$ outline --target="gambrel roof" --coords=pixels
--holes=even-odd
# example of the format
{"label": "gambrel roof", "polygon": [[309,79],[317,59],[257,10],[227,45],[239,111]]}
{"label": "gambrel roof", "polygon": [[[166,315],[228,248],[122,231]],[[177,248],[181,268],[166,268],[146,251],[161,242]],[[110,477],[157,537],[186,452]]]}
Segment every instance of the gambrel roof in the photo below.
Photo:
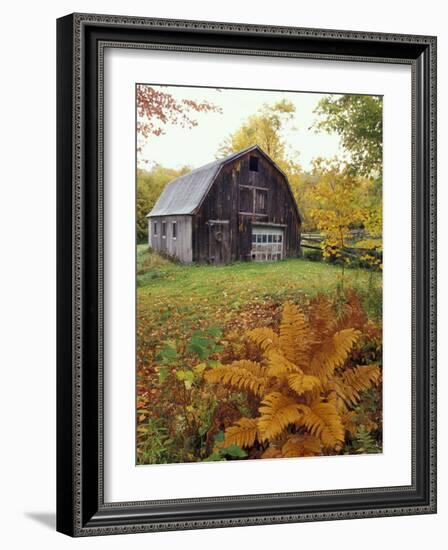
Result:
{"label": "gambrel roof", "polygon": [[262,155],[282,173],[289,188],[287,177],[268,155],[262,151],[260,147],[255,145],[207,164],[173,180],[166,186],[153,208],[147,215],[147,217],[165,216],[172,215],[192,215],[196,213],[222,167],[224,165],[251,151],[256,151]]}

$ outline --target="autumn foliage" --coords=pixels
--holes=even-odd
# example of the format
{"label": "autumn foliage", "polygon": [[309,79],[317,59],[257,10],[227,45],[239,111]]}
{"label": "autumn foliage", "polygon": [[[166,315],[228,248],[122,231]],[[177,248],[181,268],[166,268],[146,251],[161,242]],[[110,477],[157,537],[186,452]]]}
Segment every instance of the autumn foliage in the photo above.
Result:
{"label": "autumn foliage", "polygon": [[[362,330],[366,323],[356,296],[352,294],[339,316],[335,316],[334,308],[328,299],[320,295],[312,301],[307,314],[294,304],[285,303],[279,331],[264,327],[248,331],[246,336],[255,346],[260,355],[260,360],[243,359],[208,370],[203,374],[209,383],[224,385],[247,394],[257,414],[252,417],[242,417],[225,430],[223,446],[237,445],[243,448],[256,449],[259,458],[290,457],[334,454],[341,451],[346,440],[354,431],[355,406],[360,402],[363,392],[377,386],[381,378],[380,364],[357,365],[350,356],[362,338]],[[370,424],[372,430],[377,426]]]}
{"label": "autumn foliage", "polygon": [[[246,306],[222,328],[205,328],[194,331],[190,337],[167,340],[157,347],[148,366],[139,368],[138,399],[137,455],[139,463],[184,462],[207,460],[230,460],[291,457],[377,452],[381,451],[382,418],[381,403],[381,326],[369,320],[357,291],[347,290],[338,300],[322,294],[301,301],[300,305],[287,301],[280,306],[270,302],[253,308]],[[140,363],[147,357],[153,345],[144,335],[138,338]],[[138,326],[145,327],[142,318]]]}
{"label": "autumn foliage", "polygon": [[141,151],[142,144],[150,135],[157,136],[165,133],[164,126],[169,123],[174,125],[178,125],[184,128],[191,128],[196,126],[197,122],[193,115],[194,113],[207,112],[221,112],[221,108],[208,101],[196,101],[189,99],[176,100],[169,92],[146,85],[137,85],[136,94],[137,116],[138,114],[137,127],[137,133],[139,138],[138,151]]}
{"label": "autumn foliage", "polygon": [[[382,98],[358,96],[329,96],[319,101],[314,129],[338,134],[346,154],[340,158],[315,158],[308,172],[302,168],[299,156],[285,137],[301,123],[294,104],[283,98],[252,113],[222,143],[215,156],[219,157],[258,143],[285,173],[303,216],[302,233],[310,233],[311,247],[302,234],[302,254],[314,262],[301,259],[260,266],[255,274],[248,262],[209,271],[207,266],[179,266],[147,249],[137,257],[137,464],[300,457],[382,452],[382,329],[381,324],[382,208]],[[137,133],[137,242],[147,243],[147,216],[168,181],[189,171],[192,167],[170,168],[151,163],[145,145],[175,126],[189,130],[204,122],[203,113],[222,113],[221,107],[208,100],[215,95],[194,95],[162,86],[138,85],[136,89]]]}

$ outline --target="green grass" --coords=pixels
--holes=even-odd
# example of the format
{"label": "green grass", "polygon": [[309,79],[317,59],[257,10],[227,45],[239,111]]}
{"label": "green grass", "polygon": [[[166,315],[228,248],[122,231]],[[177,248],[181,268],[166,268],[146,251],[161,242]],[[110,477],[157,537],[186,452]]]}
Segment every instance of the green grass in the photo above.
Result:
{"label": "green grass", "polygon": [[[153,329],[161,328],[167,321],[178,337],[181,333],[213,324],[223,325],[249,303],[268,301],[282,303],[286,300],[300,301],[302,297],[312,296],[320,292],[328,293],[334,296],[341,284],[341,268],[336,265],[302,259],[290,259],[277,262],[240,262],[223,266],[199,265],[184,265],[172,262],[149,250],[146,245],[139,245],[137,252],[138,317],[151,323]],[[355,288],[360,294],[371,318],[381,315],[381,273],[357,268],[345,270],[344,286]],[[160,337],[156,329],[155,337]]]}

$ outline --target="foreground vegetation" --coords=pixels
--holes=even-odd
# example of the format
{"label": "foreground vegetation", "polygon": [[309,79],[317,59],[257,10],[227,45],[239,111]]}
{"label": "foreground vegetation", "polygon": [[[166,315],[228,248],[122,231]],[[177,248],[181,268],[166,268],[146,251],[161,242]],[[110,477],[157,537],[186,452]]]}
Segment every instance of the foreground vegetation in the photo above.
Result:
{"label": "foreground vegetation", "polygon": [[[341,266],[299,259],[261,263],[239,263],[227,266],[185,266],[161,257],[142,245],[137,251],[137,456],[139,464],[210,460],[227,460],[276,456],[306,456],[310,454],[334,454],[358,452],[377,452],[381,449],[381,272],[363,269],[345,269],[341,280]],[[305,346],[301,356],[282,344],[282,331],[287,324],[292,331],[291,336]],[[286,400],[291,406],[286,418],[275,416],[273,410]],[[267,413],[281,429],[262,428]],[[327,367],[316,371],[314,354],[329,353],[319,361]],[[288,324],[289,319],[301,318],[299,324]],[[316,411],[321,414],[320,420],[310,420]],[[270,344],[259,337],[269,333]],[[357,367],[369,367],[355,376]],[[292,387],[289,380],[293,374],[296,381]],[[340,390],[343,375],[346,389]],[[247,372],[252,382],[247,384]]]}

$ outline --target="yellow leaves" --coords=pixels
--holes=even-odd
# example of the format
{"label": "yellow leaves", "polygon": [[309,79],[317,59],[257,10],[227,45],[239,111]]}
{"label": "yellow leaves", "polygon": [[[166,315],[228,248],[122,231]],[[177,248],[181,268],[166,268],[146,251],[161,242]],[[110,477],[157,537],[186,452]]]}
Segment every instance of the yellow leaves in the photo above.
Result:
{"label": "yellow leaves", "polygon": [[348,411],[341,416],[342,425],[343,424],[345,429],[351,436],[355,435],[356,432],[358,427],[356,423],[356,416],[357,416],[355,411]]}
{"label": "yellow leaves", "polygon": [[312,391],[320,386],[320,380],[315,376],[310,375],[306,375],[302,373],[296,373],[288,376],[287,380],[290,388],[295,391],[298,395],[302,395],[306,392]]}
{"label": "yellow leaves", "polygon": [[364,220],[363,224],[367,233],[372,236],[381,239],[383,222],[382,209],[380,204],[373,204],[370,208],[366,208],[364,215]]}
{"label": "yellow leaves", "polygon": [[[293,399],[278,392],[273,392],[264,399],[259,410],[261,415],[258,420],[258,425],[261,441],[271,441],[280,436],[289,425],[304,426],[311,436],[320,441],[324,447],[338,450],[344,442],[344,428],[341,418],[333,404],[317,401],[310,406],[299,403]],[[291,447],[287,452],[292,452],[293,441]],[[311,447],[316,448],[315,443]],[[298,440],[294,440],[297,445]]]}
{"label": "yellow leaves", "polygon": [[321,443],[319,439],[313,436],[306,434],[296,435],[290,436],[282,447],[281,452],[281,456],[287,458],[313,456],[321,454]]}
{"label": "yellow leaves", "polygon": [[258,426],[260,435],[262,440],[272,440],[279,436],[287,426],[301,420],[302,415],[299,411],[299,404],[293,399],[286,396],[279,392],[273,392],[264,398],[259,408],[260,416],[258,420]]}
{"label": "yellow leaves", "polygon": [[331,301],[324,294],[319,294],[311,300],[309,312],[309,322],[313,329],[313,333],[321,340],[328,335],[329,331],[333,328],[335,321],[335,317]]}
{"label": "yellow leaves", "polygon": [[326,401],[332,403],[337,410],[339,414],[343,416],[348,410],[345,400],[341,396],[343,392],[339,378],[335,377],[328,382],[323,386],[323,390],[327,397]]}
{"label": "yellow leaves", "polygon": [[293,372],[298,373],[303,373],[303,371],[293,363],[287,359],[278,351],[269,352],[268,359],[267,375],[271,377],[275,377],[280,378],[288,374]]}
{"label": "yellow leaves", "polygon": [[357,328],[355,329],[365,328],[368,321],[368,317],[363,308],[360,298],[357,293],[352,290],[346,291],[346,303],[343,305],[342,310],[337,323],[338,330],[345,328]]}
{"label": "yellow leaves", "polygon": [[279,344],[284,356],[290,361],[300,367],[306,362],[308,352],[310,345],[310,334],[308,325],[304,315],[296,305],[286,302],[283,309],[283,313],[280,330]]}
{"label": "yellow leaves", "polygon": [[[353,245],[351,231],[353,227],[364,227],[367,235],[381,238],[382,232],[382,214],[381,201],[376,200],[374,205],[370,204],[372,190],[366,189],[367,180],[357,177],[353,177],[342,165],[334,167],[318,168],[319,178],[311,193],[307,198],[313,207],[309,209],[309,215],[313,224],[319,231],[323,239],[321,245],[324,257],[331,257],[342,258],[348,247]],[[371,248],[374,243],[367,243],[366,247]]]}
{"label": "yellow leaves", "polygon": [[356,245],[356,248],[372,250],[382,250],[382,240],[380,239],[363,239],[365,240],[360,240],[356,242],[355,247]]}
{"label": "yellow leaves", "polygon": [[342,366],[354,344],[360,335],[359,331],[349,328],[337,332],[323,343],[320,346],[315,352],[311,360],[310,365],[309,372],[314,375],[319,377],[324,382],[328,380],[333,374],[335,369]]}
{"label": "yellow leaves", "polygon": [[265,383],[264,375],[266,370],[258,363],[246,360],[240,360],[228,365],[221,365],[204,373],[204,376],[207,381],[213,383],[222,383],[241,390],[246,390],[260,396],[264,395]]}
{"label": "yellow leaves", "polygon": [[[325,452],[339,452],[344,444],[346,431],[353,436],[359,426],[360,418],[350,409],[362,399],[361,393],[379,382],[381,371],[379,365],[371,365],[352,367],[349,360],[350,353],[361,334],[370,339],[367,318],[358,297],[348,293],[347,303],[342,310],[342,314],[336,315],[334,304],[325,296],[319,295],[311,301],[306,316],[297,306],[290,303],[285,303],[278,336],[271,328],[263,327],[246,332],[247,337],[257,345],[263,356],[262,363],[246,360],[236,361],[229,365],[222,365],[205,372],[204,376],[209,382],[221,383],[251,394],[248,399],[251,408],[258,403],[258,416],[254,418],[242,418],[225,430],[225,444],[248,448],[256,446],[262,458],[270,458],[320,455]],[[377,428],[375,419],[362,418],[363,425],[370,431]]]}
{"label": "yellow leaves", "polygon": [[361,334],[360,331],[350,328],[344,329],[335,333],[330,341],[332,343],[324,349],[327,356],[326,361],[333,364],[335,369],[343,364],[354,344]]}
{"label": "yellow leaves", "polygon": [[357,403],[360,397],[360,392],[361,392],[370,388],[374,385],[378,384],[381,373],[378,365],[373,364],[371,365],[359,366],[348,369],[341,374],[341,382],[339,385],[339,390],[342,398],[347,402],[352,405]]}
{"label": "yellow leaves", "polygon": [[267,449],[261,456],[262,459],[267,459],[278,458],[282,457],[282,453],[281,450],[274,447],[269,446]]}
{"label": "yellow leaves", "polygon": [[247,336],[265,353],[277,348],[279,340],[278,335],[271,329],[267,327],[261,327],[254,329],[247,332]]}
{"label": "yellow leaves", "polygon": [[224,446],[228,446],[232,444],[238,445],[240,447],[250,447],[254,444],[258,437],[258,429],[257,420],[244,417],[237,421],[236,421],[234,425],[226,429],[225,433]]}
{"label": "yellow leaves", "polygon": [[305,405],[300,405],[300,409],[302,413],[301,424],[306,427],[310,434],[320,439],[324,447],[339,450],[343,443],[345,438],[344,427],[342,423],[340,415],[332,403],[316,402],[309,407]]}

